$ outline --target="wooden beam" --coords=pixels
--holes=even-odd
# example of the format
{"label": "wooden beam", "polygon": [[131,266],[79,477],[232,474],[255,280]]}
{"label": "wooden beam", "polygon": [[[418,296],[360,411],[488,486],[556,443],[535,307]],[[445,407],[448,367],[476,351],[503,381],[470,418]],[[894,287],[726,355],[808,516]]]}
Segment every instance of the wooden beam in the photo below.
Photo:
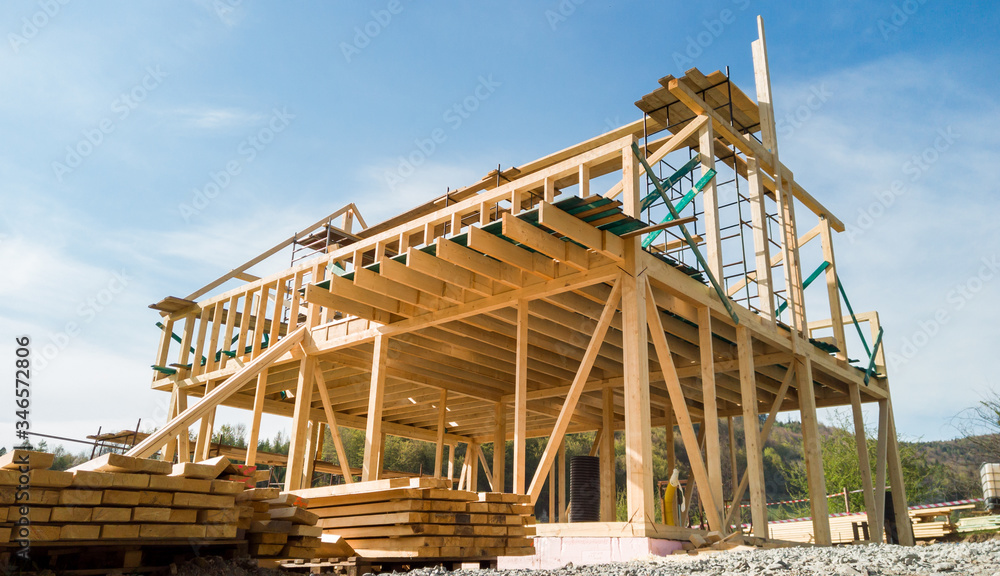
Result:
{"label": "wooden beam", "polygon": [[697,437],[680,382],[676,375],[676,369],[652,293],[652,289],[647,282],[646,288],[647,292],[648,319],[649,327],[674,412],[688,456],[690,467],[696,483],[708,518],[710,529],[719,531],[723,530],[720,503],[716,503],[711,489],[706,466],[701,456],[700,442]]}
{"label": "wooden beam", "polygon": [[493,488],[495,492],[506,492],[505,482],[506,470],[506,453],[507,421],[506,406],[503,402],[498,402],[495,407],[494,420],[495,418],[495,426],[493,446],[493,468],[492,473],[494,481]]}
{"label": "wooden beam", "polygon": [[750,210],[754,242],[755,264],[755,282],[757,286],[758,302],[757,306],[763,318],[774,321],[774,307],[773,286],[771,268],[770,245],[767,216],[764,193],[759,166],[755,157],[747,157]]}
{"label": "wooden beam", "polygon": [[[718,201],[716,179],[714,178],[704,187],[702,195],[704,210],[703,216],[705,224],[705,257],[709,270],[715,278],[720,279],[724,278]],[[705,176],[709,170],[715,171],[714,133],[711,118],[706,116],[705,126],[699,131],[699,154],[701,161],[701,175]]]}
{"label": "wooden beam", "polygon": [[[752,340],[749,329],[740,324],[736,327],[738,351],[740,362],[740,372],[747,472],[749,478],[752,522],[754,537],[768,538],[768,516],[764,477],[763,458],[763,450],[758,427],[758,407]],[[740,503],[734,501],[734,507]]]}
{"label": "wooden beam", "polygon": [[444,444],[444,438],[446,425],[448,392],[447,389],[441,389],[438,406],[437,439],[435,449],[435,465],[434,478],[440,478],[442,473],[442,468]]}
{"label": "wooden beam", "polygon": [[301,341],[306,333],[307,329],[304,325],[270,347],[265,352],[230,376],[199,402],[173,418],[165,425],[128,451],[127,455],[143,458],[148,457],[163,445],[169,438],[188,426],[243,388],[244,385]]}
{"label": "wooden beam", "polygon": [[309,433],[308,426],[310,421],[312,397],[315,388],[314,371],[318,360],[308,355],[303,357],[300,363],[295,394],[295,401],[290,442],[288,461],[285,480],[285,491],[301,489],[306,466],[306,447]]}
{"label": "wooden beam", "polygon": [[339,426],[336,415],[333,409],[329,394],[329,391],[323,378],[321,370],[316,370],[315,373],[318,388],[323,408],[334,445],[338,460],[345,483],[353,483],[353,476],[339,430]]}
{"label": "wooden beam", "polygon": [[518,494],[525,494],[526,484],[526,431],[527,423],[528,339],[529,306],[528,301],[521,299],[517,304],[516,349],[515,371],[514,430],[514,446],[513,493]]}
{"label": "wooden beam", "polygon": [[382,429],[382,414],[388,353],[388,336],[380,335],[375,341],[372,366],[366,429],[364,458],[362,469],[362,481],[378,480]]}
{"label": "wooden beam", "polygon": [[590,341],[568,394],[561,408],[528,490],[532,504],[536,503],[541,493],[545,478],[552,466],[559,446],[562,442],[568,428],[598,352],[604,342],[604,338],[615,314],[621,295],[622,283],[619,279],[614,286]]}
{"label": "wooden beam", "polygon": [[616,518],[616,493],[615,470],[616,464],[615,453],[614,390],[606,386],[602,391],[603,411],[602,409],[603,425],[599,433],[600,439],[599,449],[601,510],[600,517],[602,522],[613,522]]}
{"label": "wooden beam", "polygon": [[620,235],[621,238],[626,239],[644,235],[653,232],[689,223],[696,222],[698,218],[695,216],[691,216],[680,219],[672,220],[633,231],[624,233]]}
{"label": "wooden beam", "polygon": [[813,525],[814,542],[822,546],[830,546],[832,541],[828,513],[828,507],[826,487],[816,408],[815,392],[810,359],[806,357],[797,361],[796,371],[798,384],[799,407],[801,416],[805,463]]}
{"label": "wooden beam", "polygon": [[[705,456],[711,493],[715,502],[723,503],[723,490],[717,397],[711,313],[707,307],[698,308],[698,323],[701,369],[700,373],[701,377],[704,419],[703,424],[706,436],[705,445]],[[739,333],[741,326],[737,326],[737,340],[739,340]],[[743,368],[742,363],[739,369],[742,377]],[[746,392],[744,388],[743,393],[744,400]]]}
{"label": "wooden beam", "polygon": [[[837,268],[834,255],[832,231],[829,221],[825,217],[820,217],[819,225],[824,259],[829,265],[825,272],[829,304],[832,319],[843,317],[841,306],[837,275]],[[846,362],[848,358],[844,324],[840,322],[832,322],[834,337],[834,344],[838,349],[835,355],[837,358]]]}
{"label": "wooden beam", "polygon": [[894,416],[892,412],[892,402],[890,397],[888,404],[888,428],[887,466],[896,521],[898,538],[898,544],[905,546],[911,546],[915,545],[914,535],[907,508],[908,504],[904,478],[898,444],[897,432],[895,427]]}
{"label": "wooden beam", "polygon": [[259,430],[266,392],[267,375],[266,371],[262,371],[257,377],[253,408],[245,461],[247,465],[252,466],[256,464],[257,447],[259,440]]}
{"label": "wooden beam", "polygon": [[881,532],[875,533],[874,528],[878,526],[877,515],[870,460],[867,438],[864,422],[859,385],[855,383],[850,383],[849,388],[854,428],[854,433],[862,485],[863,494],[870,532],[871,542],[880,543],[884,540]]}

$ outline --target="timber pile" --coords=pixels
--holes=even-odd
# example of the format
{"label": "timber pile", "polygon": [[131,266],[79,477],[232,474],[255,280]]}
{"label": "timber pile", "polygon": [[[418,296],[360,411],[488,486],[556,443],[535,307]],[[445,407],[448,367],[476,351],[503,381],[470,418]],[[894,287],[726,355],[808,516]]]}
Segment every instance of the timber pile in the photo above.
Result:
{"label": "timber pile", "polygon": [[[55,458],[52,454],[15,450],[0,458],[0,545],[15,542],[14,523],[21,518],[23,503],[30,523],[26,533],[33,546],[71,543],[104,546],[182,539],[192,543],[249,542],[250,556],[272,558],[309,558],[319,546],[322,529],[316,525],[318,518],[307,510],[308,501],[272,488],[254,488],[261,473],[253,466],[234,464],[223,456],[201,462],[172,464],[164,461],[107,454],[66,471],[48,470]],[[27,481],[27,499],[15,502],[22,479]]]}
{"label": "timber pile", "polygon": [[[250,544],[249,551],[252,556],[260,558],[313,558],[321,543],[322,528],[317,525],[318,516],[307,510],[308,501],[302,498],[289,493],[279,493],[277,488],[257,488],[246,491],[240,495],[241,519],[247,527],[246,535]],[[243,510],[250,510],[248,514]]]}
{"label": "timber pile", "polygon": [[533,510],[527,496],[496,493],[480,493],[446,489],[450,481],[430,478],[403,478],[301,490],[295,493],[309,496],[309,510],[316,514],[325,536],[338,535],[362,558],[488,558],[500,556],[529,555],[535,553],[530,536],[534,535]]}
{"label": "timber pile", "polygon": [[[956,532],[956,525],[950,521],[952,512],[971,508],[975,506],[972,502],[953,505],[937,506],[925,508],[914,507],[908,510],[916,540],[937,540],[948,536]],[[857,535],[863,534],[862,525],[867,525],[867,514],[863,513],[837,514],[829,517],[833,544],[854,542]],[[813,527],[811,519],[805,518],[788,521],[778,521],[769,524],[770,538],[802,542],[813,542]]]}
{"label": "timber pile", "polygon": [[[131,458],[114,454],[108,454],[67,471],[49,470],[54,458],[52,454],[15,450],[0,458],[0,503],[5,517],[0,542],[13,542],[17,535],[8,533],[25,511],[30,522],[26,530],[31,543],[38,544],[77,541],[91,541],[103,545],[125,540],[179,539],[210,540],[234,539],[237,534],[237,519],[234,506],[235,496],[244,489],[242,484],[216,478],[229,462],[223,459],[201,463],[172,466],[169,462]],[[28,495],[15,503],[22,478],[27,480],[27,489],[19,493]],[[25,456],[29,463],[23,473],[19,470]]]}

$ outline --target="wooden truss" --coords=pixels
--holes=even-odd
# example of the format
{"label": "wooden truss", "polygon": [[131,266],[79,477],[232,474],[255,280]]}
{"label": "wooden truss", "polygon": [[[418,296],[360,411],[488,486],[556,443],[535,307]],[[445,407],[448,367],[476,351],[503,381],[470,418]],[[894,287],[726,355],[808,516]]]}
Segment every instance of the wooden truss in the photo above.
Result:
{"label": "wooden truss", "polygon": [[[779,411],[800,411],[816,542],[831,543],[816,414],[817,407],[852,406],[870,526],[881,527],[886,481],[890,481],[902,542],[912,543],[884,360],[876,351],[874,375],[847,363],[845,329],[854,320],[841,312],[831,234],[844,225],[798,183],[779,159],[762,27],[754,48],[757,103],[717,72],[706,76],[694,68],[681,78],[661,78],[659,87],[636,103],[647,117],[517,168],[491,173],[482,181],[343,239],[321,256],[166,313],[156,366],[176,368],[173,374],[158,372],[152,387],[172,393],[170,421],[128,452],[135,456],[205,453],[218,405],[251,410],[251,437],[245,460],[253,464],[261,413],[288,416],[293,423],[285,489],[310,488],[322,428],[330,430],[345,481],[353,481],[352,465],[360,468],[362,481],[380,478],[386,434],[436,443],[435,477],[444,475],[446,446],[449,478],[457,444],[468,446],[459,485],[477,487],[480,466],[493,490],[529,494],[534,502],[553,471],[566,433],[597,431],[592,453],[602,458],[602,519],[614,521],[614,432],[624,430],[629,534],[664,534],[654,517],[651,428],[665,425],[671,460],[675,429],[680,435],[710,528],[722,531],[732,526],[738,506],[726,508],[725,496],[739,503],[748,492],[755,536],[768,536],[762,449]],[[650,166],[677,153],[698,153],[702,174],[726,166],[747,183],[753,223],[753,273],[725,288],[731,293],[751,281],[758,291],[756,310],[724,301],[695,271],[641,245],[642,237],[658,227],[644,221],[645,177],[634,144]],[[807,323],[799,247],[817,236],[822,244],[832,320]],[[717,186],[714,181],[703,189],[698,246],[713,277],[724,278],[724,247]],[[739,484],[723,487],[718,422],[743,417],[747,460]],[[861,406],[873,402],[879,406],[877,470],[870,471]],[[338,427],[365,430],[364,462],[347,463]],[[549,439],[537,470],[525,469],[525,440],[543,436]],[[795,207],[817,215],[817,229],[801,237],[796,230]],[[491,467],[480,447],[513,441],[513,463],[497,448]],[[776,283],[783,285],[791,322],[778,322]],[[832,328],[833,355],[809,338],[814,331]],[[775,205],[781,234],[769,238],[766,203]],[[591,190],[596,178],[610,174],[617,183],[605,192]],[[189,427],[199,425],[198,447],[186,447]],[[876,331],[877,314],[860,315]],[[504,484],[507,469],[513,469],[513,486]],[[693,219],[668,224],[679,230]],[[564,518],[565,500],[555,514]]]}

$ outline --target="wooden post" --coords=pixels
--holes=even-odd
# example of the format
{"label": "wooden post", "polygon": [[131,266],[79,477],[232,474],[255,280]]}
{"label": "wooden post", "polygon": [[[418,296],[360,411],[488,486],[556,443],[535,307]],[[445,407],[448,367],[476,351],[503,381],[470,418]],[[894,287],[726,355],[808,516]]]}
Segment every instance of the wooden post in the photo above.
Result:
{"label": "wooden post", "polygon": [[517,306],[515,386],[514,441],[513,493],[518,494],[525,494],[527,473],[526,468],[527,384],[528,338],[528,300],[519,300]]}
{"label": "wooden post", "polygon": [[258,373],[255,392],[251,424],[249,434],[246,456],[246,464],[251,466],[256,464],[256,458],[259,440],[259,430],[264,401],[266,393],[267,371],[265,370]]}
{"label": "wooden post", "polygon": [[674,418],[672,410],[668,410],[668,414],[666,415],[667,423],[665,426],[665,434],[667,465],[667,471],[668,475],[671,474],[676,467],[676,446],[675,448]]}
{"label": "wooden post", "polygon": [[802,431],[807,480],[808,484],[815,543],[824,546],[831,545],[832,540],[828,514],[828,503],[826,497],[826,488],[816,409],[814,385],[812,375],[811,360],[807,357],[797,359],[796,373],[798,386],[799,405],[802,423]]}
{"label": "wooden post", "polygon": [[747,467],[749,478],[752,523],[754,537],[768,538],[768,518],[762,453],[763,449],[760,439],[754,358],[751,333],[747,327],[741,324],[736,327],[736,336],[738,348],[740,380]]}
{"label": "wooden post", "polygon": [[[736,439],[733,416],[728,416],[727,422],[729,441],[729,454],[731,470],[731,474],[732,492],[731,491],[732,504],[727,519],[723,524],[727,531],[730,525],[728,518],[732,516],[732,511],[736,510],[738,514],[741,510],[740,503],[735,500],[742,497],[739,493],[739,483],[740,483],[737,465],[736,448]],[[737,525],[742,525],[742,515],[737,515],[736,520]]]}
{"label": "wooden post", "polygon": [[558,471],[557,475],[558,493],[559,497],[557,507],[559,522],[567,522],[566,513],[567,495],[566,476],[566,447],[565,438],[560,444],[558,456]]}
{"label": "wooden post", "polygon": [[388,353],[388,338],[382,334],[375,338],[366,428],[364,457],[362,469],[362,481],[370,481],[378,478],[382,437],[382,415],[385,386],[385,377]]}
{"label": "wooden post", "polygon": [[[205,415],[200,421],[198,434],[195,445],[195,454],[196,460],[203,460],[208,458],[207,453],[210,448],[212,431],[213,426],[209,415]],[[203,398],[207,396],[214,387],[214,383],[210,381],[205,383],[205,391]],[[210,416],[214,417],[215,409],[210,412]]]}
{"label": "wooden post", "polygon": [[[723,267],[716,181],[714,177],[705,187],[703,191],[704,220],[705,224],[705,258],[710,271],[719,282],[723,282]],[[706,116],[704,125],[699,131],[699,151],[702,176],[715,168],[714,139],[714,133],[711,116]]]}
{"label": "wooden post", "polygon": [[[624,377],[624,399],[626,458],[627,517],[629,522],[641,524],[654,521],[654,498],[652,472],[652,451],[650,431],[650,403],[647,325],[646,281],[637,263],[642,252],[639,236],[624,240],[624,261],[621,299]],[[629,146],[623,149],[622,173],[624,211],[628,216],[641,217],[640,165]]]}
{"label": "wooden post", "polygon": [[312,396],[315,385],[314,373],[316,361],[314,357],[306,355],[300,362],[295,397],[289,453],[287,462],[285,484],[285,491],[300,489],[305,467],[306,446],[308,437],[308,426],[311,409]]}
{"label": "wooden post", "polygon": [[471,442],[467,445],[466,460],[469,466],[469,480],[467,489],[474,492],[478,492],[478,477],[479,465],[478,454],[479,446],[476,442]]}
{"label": "wooden post", "polygon": [[318,421],[309,421],[307,426],[308,436],[305,452],[305,462],[303,468],[303,474],[301,484],[301,488],[312,488],[313,473],[315,469],[315,460],[317,459],[318,443],[319,438],[318,435],[320,426]]}
{"label": "wooden post", "polygon": [[[881,532],[876,533],[874,528],[878,526],[876,519],[877,514],[868,446],[862,411],[860,391],[857,383],[853,382],[849,385],[857,452],[866,512],[870,529],[870,538],[877,543],[882,543],[882,536]],[[845,502],[850,500],[845,492]]]}
{"label": "wooden post", "polygon": [[[178,433],[178,462],[197,461],[198,455],[192,455],[190,447],[189,428],[185,427]],[[184,412],[187,408],[187,394],[182,390],[178,390],[177,399],[177,414]],[[210,435],[208,445],[210,446]],[[207,459],[206,456],[201,459]]]}
{"label": "wooden post", "polygon": [[557,522],[556,515],[556,499],[557,495],[556,478],[556,467],[552,466],[549,471],[547,485],[548,483],[548,522],[553,523]]}
{"label": "wooden post", "polygon": [[881,541],[884,530],[884,520],[886,480],[886,467],[889,426],[889,404],[887,399],[878,400],[878,426],[876,452],[876,471],[874,489],[874,494],[876,510],[876,523],[871,532],[877,532]]}
{"label": "wooden post", "polygon": [[505,484],[506,466],[506,417],[505,404],[498,402],[495,409],[495,426],[493,448],[493,467],[492,474],[494,481],[494,486],[493,488],[495,492],[506,492]]}
{"label": "wooden post", "polygon": [[758,308],[762,317],[769,320],[774,321],[774,313],[773,286],[771,268],[770,245],[765,204],[764,189],[762,184],[759,165],[757,159],[751,156],[747,158],[747,167],[749,190],[749,195],[754,242],[755,260],[755,282],[757,286],[758,300]]}
{"label": "wooden post", "polygon": [[[897,531],[900,545],[911,546],[915,545],[911,521],[908,514],[908,505],[906,491],[898,445],[898,440],[892,410],[891,397],[888,402],[888,425],[887,467],[891,486],[891,492],[894,511],[896,518]],[[888,383],[886,389],[888,393]]]}
{"label": "wooden post", "polygon": [[438,415],[437,432],[435,454],[435,467],[434,478],[440,478],[442,473],[442,467],[444,444],[447,410],[447,389],[441,389],[438,407]]}
{"label": "wooden post", "polygon": [[589,197],[590,193],[590,171],[589,166],[585,163],[579,164],[578,172],[579,188],[578,192],[580,197],[583,198]]}
{"label": "wooden post", "polygon": [[833,246],[832,231],[829,220],[821,214],[819,220],[822,249],[825,261],[830,264],[825,271],[828,295],[835,345],[838,349],[836,356],[839,360],[847,361],[845,332],[839,292]]}
{"label": "wooden post", "polygon": [[[706,436],[705,447],[705,454],[709,483],[712,494],[717,503],[723,503],[723,489],[718,417],[713,345],[712,340],[712,324],[710,310],[706,307],[698,308],[699,340],[704,419],[704,424]],[[742,327],[738,325],[737,332]]]}
{"label": "wooden post", "polygon": [[599,452],[600,474],[601,522],[615,522],[616,502],[615,469],[614,404],[614,390],[610,387],[605,387],[602,391],[602,426]]}

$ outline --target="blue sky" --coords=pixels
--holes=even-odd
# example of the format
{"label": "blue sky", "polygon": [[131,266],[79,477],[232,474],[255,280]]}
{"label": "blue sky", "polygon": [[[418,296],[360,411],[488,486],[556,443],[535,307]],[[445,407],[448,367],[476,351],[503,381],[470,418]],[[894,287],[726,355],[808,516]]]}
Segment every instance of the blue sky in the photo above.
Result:
{"label": "blue sky", "polygon": [[[993,3],[897,2],[579,2],[479,2],[444,8],[409,1],[265,3],[246,0],[92,3],[46,0],[0,4],[0,130],[0,265],[0,354],[13,359],[13,336],[30,333],[36,344],[32,418],[35,431],[77,437],[104,429],[161,422],[166,395],[148,390],[158,315],[145,307],[166,295],[182,296],[348,202],[355,201],[370,224],[483,176],[493,168],[526,162],[641,117],[633,102],[657,86],[657,78],[696,66],[706,73],[730,65],[734,81],[753,95],[751,48],[758,12],[766,21],[782,158],[802,184],[849,225],[836,239],[840,273],[857,309],[879,308],[886,331],[898,427],[905,436],[931,439],[955,436],[949,419],[998,382],[992,364],[998,339],[1000,280],[998,212],[998,11]],[[411,174],[399,162],[439,128],[446,136]],[[12,393],[0,399],[0,446],[13,443]],[[453,109],[472,96],[476,109]],[[269,431],[285,426],[280,420],[268,420]]]}

